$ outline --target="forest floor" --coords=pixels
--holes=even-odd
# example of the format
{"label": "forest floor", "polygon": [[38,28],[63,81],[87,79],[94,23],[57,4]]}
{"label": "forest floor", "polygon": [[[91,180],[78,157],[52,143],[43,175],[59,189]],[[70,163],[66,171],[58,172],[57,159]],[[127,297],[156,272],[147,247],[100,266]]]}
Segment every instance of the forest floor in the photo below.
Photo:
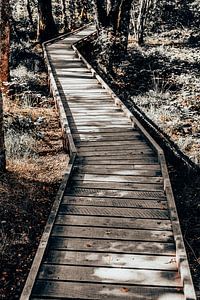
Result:
{"label": "forest floor", "polygon": [[[52,205],[54,200],[68,162],[68,157],[63,151],[61,131],[59,124],[59,117],[53,100],[49,95],[47,83],[47,75],[44,67],[44,63],[41,63],[41,48],[37,46],[38,49],[31,48],[23,50],[26,55],[15,49],[16,66],[11,70],[12,82],[10,88],[11,94],[4,102],[5,134],[5,139],[7,155],[7,169],[6,173],[0,175],[0,238],[1,242],[0,251],[0,299],[5,300],[19,299],[21,293],[30,268]],[[21,54],[24,58],[20,60],[21,64],[16,63],[20,56]],[[32,71],[30,65],[38,71]]]}
{"label": "forest floor", "polygon": [[[192,274],[196,290],[200,292],[200,177],[198,165],[200,161],[200,78],[199,74],[200,68],[200,53],[199,49],[200,41],[200,36],[198,31],[180,29],[168,31],[159,35],[155,35],[146,39],[145,45],[141,47],[136,44],[134,40],[130,40],[128,54],[114,65],[111,76],[111,72],[103,70],[101,61],[99,61],[99,49],[96,42],[90,41],[81,50],[93,66],[102,76],[108,84],[135,115],[135,107],[141,111],[143,116],[142,120],[144,127],[147,120],[151,120],[159,131],[166,136],[170,143],[180,150],[181,159],[176,156],[163,142],[163,146],[166,151],[169,170],[179,215],[185,243],[189,259]],[[191,161],[191,165],[198,167],[194,169],[187,166],[184,161]],[[158,138],[152,129],[152,134],[159,143],[163,141]]]}

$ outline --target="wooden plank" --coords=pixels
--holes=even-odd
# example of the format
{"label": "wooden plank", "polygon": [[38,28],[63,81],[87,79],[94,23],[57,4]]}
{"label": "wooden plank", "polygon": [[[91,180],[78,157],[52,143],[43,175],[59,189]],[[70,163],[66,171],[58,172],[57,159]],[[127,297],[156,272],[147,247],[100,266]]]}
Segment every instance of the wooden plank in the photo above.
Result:
{"label": "wooden plank", "polygon": [[160,165],[158,164],[148,164],[150,165],[144,164],[118,164],[116,163],[115,165],[111,164],[110,165],[104,164],[106,165],[98,164],[98,161],[96,164],[90,165],[81,164],[81,163],[75,166],[75,168],[81,172],[90,173],[95,172],[93,173],[98,174],[98,169],[100,174],[105,174],[100,172],[110,172],[112,172],[112,174],[117,174],[122,175],[126,172],[127,175],[140,175],[143,173],[131,173],[134,172],[145,172],[147,171],[152,172],[153,176],[160,176],[161,174]]}
{"label": "wooden plank", "polygon": [[101,114],[112,114],[118,113],[122,112],[118,109],[114,107],[103,107],[99,105],[94,105],[96,106],[89,106],[85,108],[83,107],[78,107],[80,108],[73,107],[71,111],[73,113],[77,115],[83,115],[87,113],[88,114],[98,115]]}
{"label": "wooden plank", "polygon": [[170,243],[173,242],[173,233],[169,231],[162,231],[162,235],[160,230],[142,230],[110,228],[105,229],[105,228],[94,227],[68,226],[55,225],[52,232],[52,236],[65,237],[93,238],[115,240],[137,241],[160,242],[166,242]]}
{"label": "wooden plank", "polygon": [[114,119],[112,118],[108,119],[98,118],[97,116],[97,121],[93,120],[93,118],[89,119],[90,118],[86,119],[81,119],[75,120],[75,123],[73,120],[69,120],[72,124],[74,123],[76,125],[80,124],[84,124],[88,125],[88,123],[92,124],[93,125],[102,125],[102,123],[106,125],[118,124],[118,125],[122,124],[126,124],[130,126],[131,127],[129,122],[125,119],[120,118],[119,120],[118,118]]}
{"label": "wooden plank", "polygon": [[81,143],[78,145],[77,146],[77,150],[81,152],[96,152],[112,150],[112,151],[123,150],[141,150],[139,151],[146,150],[150,150],[152,151],[150,147],[147,145],[146,145],[139,141],[138,143],[134,141],[124,141],[126,142],[121,145],[116,145],[108,144],[107,146],[106,142],[102,142],[102,145],[91,146],[88,142],[89,146],[86,146],[86,142],[83,146]]}
{"label": "wooden plank", "polygon": [[85,181],[77,180],[75,181],[71,181],[71,185],[76,188],[80,188],[99,189],[104,189],[102,190],[109,189],[116,190],[135,191],[163,191],[163,185],[161,184],[153,184],[133,183],[129,183],[123,182],[125,183],[117,182],[118,183],[112,182],[99,182],[95,181],[91,182],[92,181]]}
{"label": "wooden plank", "polygon": [[71,114],[69,114],[69,116],[73,115],[79,118],[87,117],[96,117],[97,115],[103,117],[118,117],[122,116],[123,118],[123,114],[117,111],[113,111],[108,109],[106,110],[99,110],[98,108],[95,110],[91,110],[89,109],[85,111],[84,110],[80,111],[73,109],[71,110]]}
{"label": "wooden plank", "polygon": [[[71,86],[62,84],[62,89],[65,93],[75,95],[79,95],[81,93],[82,96],[84,94],[87,95],[89,94],[91,97],[91,93],[95,98],[95,94],[97,97],[103,94],[107,96],[107,92],[103,89],[99,87],[95,89],[90,89],[89,92],[87,88],[86,90],[83,89],[80,91],[77,89],[70,88],[70,87]],[[66,76],[74,77],[78,76],[79,77],[85,76],[83,77],[90,77],[91,79],[91,75],[86,73],[82,74],[83,75],[79,74],[77,75],[73,73],[75,72],[67,72]]]}
{"label": "wooden plank", "polygon": [[112,106],[112,101],[104,97],[97,99],[97,101],[90,99],[87,101],[85,101],[85,99],[81,97],[70,97],[70,98],[67,102],[69,107],[72,109],[79,110],[77,109],[84,110],[88,109],[90,110],[95,109],[102,110],[107,109],[112,110],[116,108]]}
{"label": "wooden plank", "polygon": [[137,158],[138,159],[130,159],[130,158],[126,160],[124,157],[120,159],[119,157],[117,158],[116,159],[116,155],[114,159],[106,159],[98,160],[98,161],[91,158],[85,158],[87,157],[82,158],[80,157],[76,159],[76,163],[81,164],[85,166],[91,166],[95,165],[104,166],[110,166],[108,167],[115,166],[122,166],[120,165],[127,166],[142,166],[140,165],[150,166],[155,165],[157,168],[158,164],[158,160],[154,158],[144,158],[143,156],[142,160]]}
{"label": "wooden plank", "polygon": [[99,182],[114,182],[119,183],[117,182],[130,183],[139,183],[143,184],[156,183],[163,183],[163,179],[162,177],[138,176],[134,176],[136,175],[131,176],[123,175],[114,175],[110,174],[104,175],[106,174],[101,175],[97,174],[84,174],[78,173],[73,175],[72,180],[86,181]]}
{"label": "wooden plank", "polygon": [[[80,91],[80,93],[84,92],[84,94],[87,90],[87,93],[91,91],[98,92],[96,91],[104,92],[104,90],[97,84],[89,84],[85,85],[81,84],[70,84],[66,83],[64,79],[63,78],[60,82],[64,91],[66,88],[69,91]],[[78,69],[77,72],[78,74],[88,74],[88,72],[82,71],[81,73]],[[65,72],[64,77],[66,73],[67,76],[69,74],[67,73],[73,72],[73,74],[76,73],[76,72],[67,70],[69,71],[67,72]]]}
{"label": "wooden plank", "polygon": [[82,215],[101,216],[120,217],[128,217],[146,219],[167,219],[169,218],[168,211],[163,209],[164,210],[154,209],[147,209],[127,208],[119,207],[121,208],[115,207],[108,207],[86,206],[70,205],[66,205],[62,204],[60,207],[59,214],[63,214]]}
{"label": "wooden plank", "polygon": [[59,265],[71,265],[84,266],[105,267],[120,268],[135,269],[158,270],[166,270],[173,271],[177,270],[177,265],[175,256],[162,256],[156,255],[152,256],[148,255],[142,255],[118,254],[91,252],[67,251],[50,250],[44,262],[46,264]]}
{"label": "wooden plank", "polygon": [[[110,140],[111,141],[117,141],[117,136],[115,135],[111,136],[113,137],[107,136],[100,136],[102,135],[96,136],[97,135],[89,136],[84,136],[81,134],[76,134],[76,138],[75,136],[74,138],[74,133],[72,133],[74,140],[77,144],[84,142],[106,142]],[[124,140],[128,141],[132,141],[134,142],[141,141],[142,143],[142,138],[139,136],[131,136],[127,137],[119,136],[118,139],[118,141],[121,141],[123,143]]]}
{"label": "wooden plank", "polygon": [[118,128],[122,128],[126,129],[131,127],[127,124],[114,124],[110,125],[101,123],[100,124],[92,125],[94,126],[90,127],[90,124],[85,125],[75,124],[70,124],[70,127],[73,131],[73,129],[80,130],[85,130],[85,129],[89,131],[93,128],[95,129],[93,130],[98,129],[102,129],[111,128],[109,129]]}
{"label": "wooden plank", "polygon": [[[109,161],[108,165],[109,164],[115,163],[113,164],[120,163],[121,160],[121,162],[123,165],[122,161],[124,161],[124,155],[114,155],[116,156],[109,155],[103,156],[105,157],[100,156],[94,157],[95,156],[88,157],[84,157],[80,155],[77,158],[83,161],[88,163],[88,164],[92,162],[90,161],[97,162],[98,160],[98,165],[101,161],[103,165],[106,162],[104,161]],[[138,162],[139,164],[144,163],[142,164],[148,163],[152,164],[153,162],[157,163],[158,161],[158,159],[152,155],[150,156],[149,154],[143,155],[145,154],[134,157],[134,155],[126,155],[126,159],[129,161],[133,161],[131,162],[135,164]],[[113,160],[115,162],[110,162]],[[78,163],[78,160],[77,161]]]}
{"label": "wooden plank", "polygon": [[111,147],[109,150],[101,150],[103,151],[92,149],[89,151],[82,151],[82,149],[78,149],[78,156],[87,157],[91,157],[95,158],[96,156],[100,157],[115,156],[120,156],[118,155],[127,156],[131,156],[136,157],[142,155],[149,157],[154,157],[154,151],[149,148],[143,149],[130,149],[126,150],[124,149],[114,150],[116,149]]}
{"label": "wooden plank", "polygon": [[140,219],[125,217],[126,218],[120,217],[111,217],[113,218],[107,217],[86,216],[74,215],[60,215],[60,213],[57,217],[55,224],[60,225],[82,226],[101,227],[117,228],[126,229],[124,228],[133,229],[144,229],[155,230],[166,231],[171,230],[171,224],[169,220],[164,220],[144,219]]}
{"label": "wooden plank", "polygon": [[[138,140],[127,140],[125,139],[122,144],[122,141],[108,141],[104,142],[100,141],[83,142],[85,141],[76,144],[77,146],[77,148],[83,148],[80,150],[85,151],[91,150],[91,147],[95,149],[99,149],[106,150],[111,148],[116,149],[125,149],[123,148],[130,149],[128,148],[133,149],[138,148],[136,149],[146,148],[150,148],[144,141]],[[115,135],[115,133],[112,134]],[[79,133],[80,135],[80,132]]]}
{"label": "wooden plank", "polygon": [[[40,297],[45,297],[45,299],[52,299],[56,300],[65,299],[77,299],[104,300],[111,300],[115,299],[122,300],[139,300],[143,299],[148,300],[171,300],[169,299],[178,300],[183,300],[185,299],[181,289],[165,287],[152,287],[119,285],[91,283],[75,282],[49,281],[39,280],[37,281],[34,291],[34,297],[39,296],[39,300],[43,298]],[[38,299],[38,298],[30,298],[33,300]]]}
{"label": "wooden plank", "polygon": [[[110,128],[102,127],[104,128],[99,128],[99,131],[95,132],[90,132],[94,129],[88,127],[87,131],[84,131],[83,135],[78,129],[78,133],[73,133],[74,138],[79,137],[99,137],[103,138],[105,137],[109,137],[109,140],[107,141],[120,141],[116,139],[118,138],[123,138],[123,140],[127,141],[132,138],[135,137],[143,137],[137,131],[129,130],[122,128]],[[116,129],[120,129],[120,132],[117,132]],[[136,140],[140,141],[139,139]],[[130,127],[127,128],[130,129]],[[114,133],[113,131],[114,129]]]}
{"label": "wooden plank", "polygon": [[79,121],[86,120],[94,120],[92,119],[101,120],[110,120],[114,121],[123,120],[127,122],[128,123],[126,118],[124,117],[122,113],[114,112],[116,113],[110,113],[94,114],[90,114],[88,111],[87,116],[85,113],[81,114],[73,113],[73,116],[68,116],[69,120],[71,120],[71,119],[76,121],[77,120],[81,120]]}
{"label": "wooden plank", "polygon": [[149,169],[146,165],[138,165],[126,167],[126,165],[109,165],[111,166],[96,165],[90,166],[92,165],[82,165],[80,164],[75,166],[74,170],[80,173],[89,174],[110,175],[110,174],[114,175],[133,176],[161,176],[161,172],[159,168],[159,166],[153,165],[149,165]]}
{"label": "wooden plank", "polygon": [[163,191],[135,191],[119,190],[105,189],[107,190],[102,189],[82,188],[72,187],[74,188],[69,188],[65,191],[65,195],[70,195],[74,196],[74,195],[78,196],[95,197],[112,197],[119,198],[148,199],[158,199],[160,200],[165,199],[165,195]]}
{"label": "wooden plank", "polygon": [[176,253],[174,243],[159,242],[137,241],[132,242],[123,240],[124,241],[117,240],[111,239],[113,240],[105,239],[94,239],[74,237],[66,238],[68,237],[59,237],[55,236],[50,238],[49,249],[65,250],[80,251],[102,252],[113,253],[144,254],[148,254],[152,255],[156,253],[160,255],[175,256]]}
{"label": "wooden plank", "polygon": [[182,283],[177,273],[173,271],[163,271],[130,269],[112,268],[107,268],[103,267],[99,268],[83,266],[85,267],[78,266],[44,265],[41,268],[39,275],[39,279],[48,280],[76,281],[81,282],[91,282],[108,283],[127,284],[159,286],[178,287],[182,287]]}
{"label": "wooden plank", "polygon": [[[108,133],[112,133],[113,135],[117,134],[121,134],[124,133],[124,135],[129,134],[127,133],[132,133],[132,135],[137,134],[139,133],[132,128],[130,127],[125,128],[123,127],[107,127],[95,128],[97,127],[92,128],[88,127],[89,128],[84,128],[78,131],[77,132],[77,133],[81,134],[90,134],[92,135],[96,133],[96,132],[100,134]],[[146,143],[145,140],[142,142]],[[76,133],[75,130],[74,133]]]}
{"label": "wooden plank", "polygon": [[[93,206],[99,206],[114,207],[145,208],[165,209],[169,208],[167,206],[167,201],[163,200],[153,200],[133,199],[108,198],[98,197],[82,197],[64,196],[62,203],[63,204],[67,204]],[[155,222],[158,223],[160,222]]]}

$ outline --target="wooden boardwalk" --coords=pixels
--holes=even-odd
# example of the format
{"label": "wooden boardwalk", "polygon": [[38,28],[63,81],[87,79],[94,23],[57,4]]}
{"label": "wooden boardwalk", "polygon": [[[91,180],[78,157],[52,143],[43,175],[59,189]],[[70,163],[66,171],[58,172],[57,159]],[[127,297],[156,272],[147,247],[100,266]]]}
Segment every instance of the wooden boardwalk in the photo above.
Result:
{"label": "wooden boardwalk", "polygon": [[[53,209],[22,295],[20,300],[29,299],[96,299],[171,300],[196,299],[187,260],[163,153],[159,147],[115,96],[110,91],[100,78],[96,78],[75,53],[71,45],[88,35],[95,29],[90,26],[67,37],[59,39],[46,45],[47,57],[49,64],[50,79],[54,81],[52,87],[60,111],[63,130],[66,131],[71,152],[70,170],[67,176],[67,186],[63,189]],[[107,88],[103,89],[97,79]]]}

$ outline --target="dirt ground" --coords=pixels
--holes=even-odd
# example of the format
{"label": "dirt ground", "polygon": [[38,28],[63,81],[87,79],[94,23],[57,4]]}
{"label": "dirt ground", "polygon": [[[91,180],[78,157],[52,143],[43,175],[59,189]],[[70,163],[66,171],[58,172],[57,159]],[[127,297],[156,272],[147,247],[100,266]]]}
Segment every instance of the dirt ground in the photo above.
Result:
{"label": "dirt ground", "polygon": [[0,250],[0,299],[10,300],[19,298],[31,265],[33,259],[52,204],[54,200],[64,171],[67,165],[67,156],[62,149],[62,144],[61,133],[58,122],[58,116],[54,106],[35,108],[22,108],[12,104],[7,108],[7,112],[14,119],[20,113],[21,119],[24,117],[26,121],[28,116],[34,122],[39,119],[44,121],[37,128],[38,132],[42,133],[42,139],[36,140],[34,147],[34,156],[26,158],[8,159],[6,174],[0,174],[0,238],[2,242]]}

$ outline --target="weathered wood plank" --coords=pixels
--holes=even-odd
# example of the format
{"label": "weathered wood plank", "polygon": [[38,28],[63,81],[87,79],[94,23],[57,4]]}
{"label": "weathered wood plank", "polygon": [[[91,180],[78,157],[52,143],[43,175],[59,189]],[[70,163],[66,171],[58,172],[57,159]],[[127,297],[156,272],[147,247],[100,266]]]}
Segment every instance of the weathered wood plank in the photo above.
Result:
{"label": "weathered wood plank", "polygon": [[144,270],[133,269],[109,268],[102,267],[97,268],[84,266],[85,267],[75,266],[63,266],[47,265],[43,264],[41,268],[39,275],[39,279],[72,281],[89,282],[110,283],[143,285],[159,286],[178,287],[182,287],[182,283],[176,272],[172,271],[166,271]]}
{"label": "weathered wood plank", "polygon": [[97,165],[84,165],[80,164],[75,166],[74,170],[80,173],[89,174],[110,175],[110,174],[115,175],[136,176],[161,176],[161,172],[159,168],[159,164],[158,166],[154,165],[108,165],[110,166],[104,165],[106,166],[95,164]]}
{"label": "weathered wood plank", "polygon": [[111,128],[109,129],[116,128],[121,128],[128,129],[131,127],[127,124],[113,124],[111,125],[100,123],[99,124],[93,125],[91,129],[91,127],[90,124],[86,125],[85,124],[83,125],[71,124],[70,127],[72,130],[73,131],[75,129],[81,130],[85,130],[85,129],[89,131],[93,128],[96,129],[102,129]]}
{"label": "weathered wood plank", "polygon": [[71,109],[71,112],[74,114],[79,115],[81,116],[85,114],[92,115],[115,115],[115,113],[120,113],[122,112],[118,109],[113,107],[109,108],[96,105],[95,106],[91,105],[93,106],[89,106],[86,108],[75,107]]}
{"label": "weathered wood plank", "polygon": [[151,158],[147,159],[143,157],[143,159],[141,160],[137,158],[138,159],[127,159],[123,158],[119,159],[109,159],[104,159],[96,161],[97,160],[93,160],[90,158],[80,158],[80,157],[76,159],[76,163],[81,165],[82,166],[86,167],[99,166],[104,167],[109,166],[109,168],[113,168],[117,167],[118,168],[121,166],[125,167],[129,166],[129,168],[136,168],[141,166],[150,167],[156,167],[156,168],[161,165],[158,164],[158,160],[154,158],[154,159]]}
{"label": "weathered wood plank", "polygon": [[150,148],[142,149],[131,149],[127,150],[123,149],[115,150],[115,149],[111,147],[109,150],[105,150],[99,151],[91,149],[91,151],[83,151],[80,149],[78,149],[78,156],[87,157],[91,157],[96,158],[96,156],[100,157],[115,156],[120,156],[118,155],[127,156],[131,156],[136,157],[140,155],[145,155],[149,157],[155,156],[154,152]]}
{"label": "weathered wood plank", "polygon": [[143,229],[154,230],[167,231],[172,230],[171,225],[169,220],[165,220],[143,219],[124,217],[118,217],[116,216],[111,218],[105,216],[101,217],[91,216],[85,215],[87,216],[79,215],[64,215],[58,214],[55,224],[60,225],[82,226],[101,227],[117,228],[126,229],[124,228],[133,229]]}
{"label": "weathered wood plank", "polygon": [[83,114],[83,115],[73,113],[73,116],[69,116],[68,115],[69,121],[73,121],[77,122],[82,121],[98,120],[103,121],[109,120],[114,121],[123,121],[128,123],[126,119],[123,115],[124,114],[119,113],[109,114],[103,114],[93,115],[88,113],[87,115]]}
{"label": "weathered wood plank", "polygon": [[94,238],[102,239],[134,241],[162,242],[166,242],[170,243],[173,242],[173,233],[170,231],[164,231],[154,230],[142,230],[110,228],[89,227],[73,226],[69,226],[55,225],[52,232],[52,236],[65,237]]}
{"label": "weathered wood plank", "polygon": [[128,162],[134,164],[149,164],[158,163],[158,159],[154,156],[154,158],[151,154],[151,156],[147,155],[142,155],[134,157],[133,155],[126,155],[126,161],[124,155],[119,155],[111,156],[113,155],[108,155],[103,157],[80,157],[82,156],[77,157],[77,162],[81,162],[89,164],[87,165],[94,163],[94,162],[97,164],[108,164],[106,165],[115,164],[122,164],[126,163],[127,164]]}
{"label": "weathered wood plank", "polygon": [[65,195],[93,197],[109,197],[124,198],[143,199],[160,199],[158,200],[166,199],[166,197],[163,191],[135,191],[119,190],[105,189],[107,190],[99,189],[74,187],[73,188],[69,187],[65,192]]}
{"label": "weathered wood plank", "polygon": [[66,238],[68,237],[62,237],[54,236],[56,237],[51,237],[49,245],[49,249],[66,250],[80,251],[103,252],[111,253],[144,254],[151,254],[149,255],[156,254],[168,256],[175,256],[176,252],[175,251],[175,247],[174,243],[159,242],[137,241],[132,242],[123,240],[124,241],[117,240],[111,239],[113,240],[105,239],[97,239],[99,238],[94,239],[74,237]]}
{"label": "weathered wood plank", "polygon": [[157,184],[133,183],[132,182],[130,183],[122,182],[124,183],[119,182],[115,183],[116,182],[105,182],[89,181],[77,180],[71,182],[71,185],[76,188],[80,188],[99,189],[104,189],[102,190],[109,189],[116,190],[135,191],[163,191],[163,184]]}
{"label": "weathered wood plank", "polygon": [[82,151],[90,151],[94,149],[97,150],[103,150],[103,151],[111,149],[118,150],[122,150],[127,149],[125,150],[136,149],[150,149],[150,147],[142,141],[134,140],[124,140],[123,142],[117,141],[97,142],[99,141],[89,142],[82,142],[76,143],[77,148],[81,150]]}
{"label": "weathered wood plank", "polygon": [[[78,282],[46,281],[42,280],[38,280],[34,290],[34,296],[39,295],[40,299],[43,299],[40,297],[45,297],[45,299],[51,299],[56,300],[72,298],[73,299],[77,299],[104,300],[111,300],[115,299],[122,300],[139,300],[143,299],[148,300],[156,300],[160,299],[167,300],[183,300],[185,299],[183,294],[180,290],[176,288],[162,287],[149,287],[120,285],[89,283]],[[32,298],[32,300],[38,299],[39,298]]]}
{"label": "weathered wood plank", "polygon": [[[137,137],[137,141],[142,141],[138,138],[142,138],[142,137],[139,132],[131,130],[130,131],[126,129],[122,128],[119,129],[122,131],[118,132],[114,132],[112,131],[116,129],[111,127],[112,128],[102,127],[104,128],[99,128],[99,131],[91,132],[94,129],[89,127],[88,128],[86,127],[88,131],[84,131],[84,133],[79,132],[83,129],[79,130],[78,128],[78,133],[73,133],[74,138],[79,137],[103,137],[101,138],[109,137],[109,140],[107,141],[121,141],[116,139],[119,138],[123,138],[123,141],[127,141],[135,138],[136,139]],[[145,144],[144,140],[143,141]],[[129,126],[128,128],[130,128]]]}
{"label": "weathered wood plank", "polygon": [[62,204],[67,204],[93,206],[119,207],[146,208],[165,209],[169,208],[167,206],[167,201],[153,200],[133,199],[127,199],[113,198],[93,197],[82,197],[64,196],[63,199]]}
{"label": "weathered wood plank", "polygon": [[163,209],[164,210],[154,209],[145,209],[139,208],[141,209],[133,208],[103,207],[89,206],[67,205],[62,204],[60,207],[59,213],[62,214],[66,214],[85,215],[102,216],[106,216],[115,217],[115,216],[139,218],[148,219],[167,219],[169,218],[168,211]]}
{"label": "weathered wood plank", "polygon": [[119,182],[128,183],[140,183],[144,184],[149,183],[158,183],[162,184],[163,182],[163,178],[161,177],[140,176],[132,175],[134,176],[128,175],[115,175],[109,174],[105,175],[93,174],[86,174],[76,173],[78,174],[74,174],[72,178],[73,180],[77,180],[85,182],[89,181],[96,182],[114,182],[118,184]]}
{"label": "weathered wood plank", "polygon": [[67,251],[50,250],[44,262],[45,264],[60,265],[71,265],[84,266],[105,267],[135,269],[160,270],[166,270],[173,271],[177,270],[177,265],[175,256],[162,256],[156,255],[152,256],[148,255],[144,255],[116,254],[92,252]]}

